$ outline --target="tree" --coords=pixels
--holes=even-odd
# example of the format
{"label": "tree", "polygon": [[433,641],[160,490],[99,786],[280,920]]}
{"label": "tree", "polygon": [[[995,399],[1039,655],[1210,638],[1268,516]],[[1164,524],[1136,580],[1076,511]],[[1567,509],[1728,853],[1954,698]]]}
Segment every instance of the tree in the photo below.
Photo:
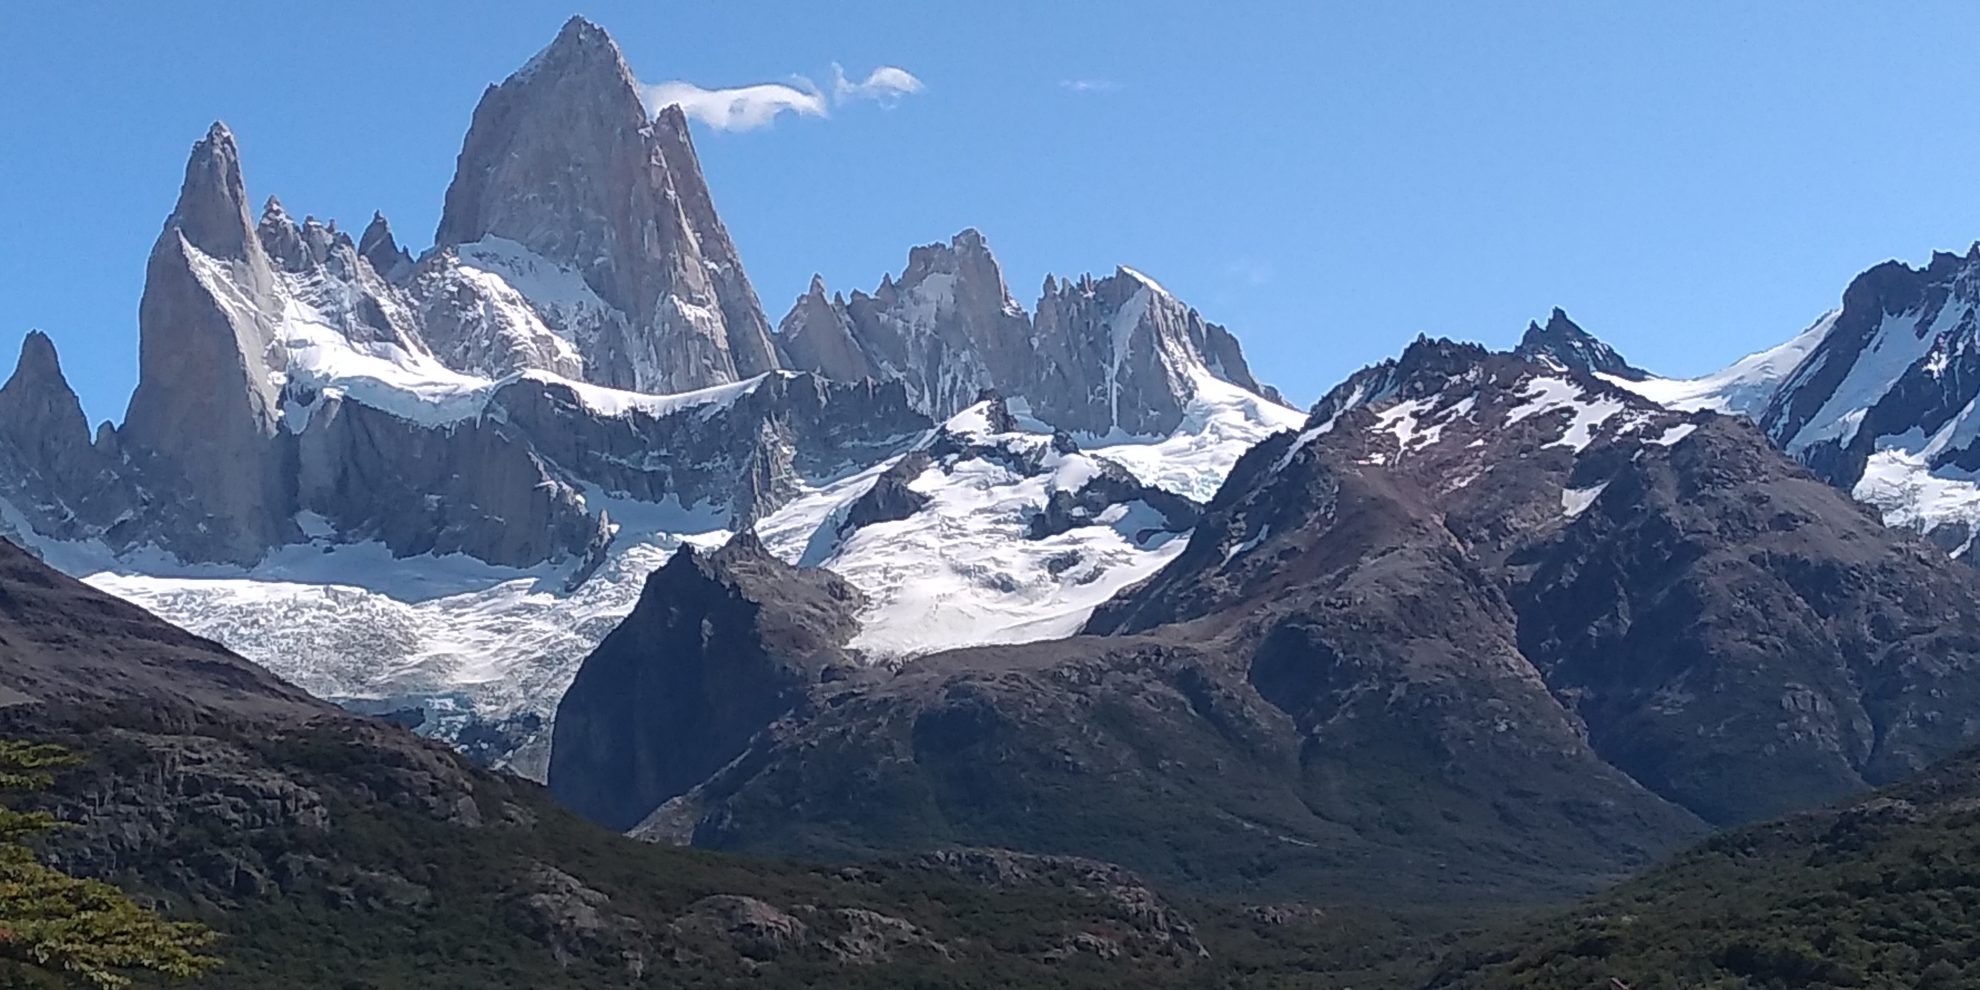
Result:
{"label": "tree", "polygon": [[[29,842],[62,825],[47,812],[19,810],[0,804],[0,986],[82,986],[110,990],[128,985],[135,970],[175,977],[194,977],[219,963],[201,952],[216,936],[202,925],[169,921],[144,908],[107,883],[72,876],[39,862]],[[59,746],[0,740],[0,792],[38,791],[51,785],[54,771],[82,761]]]}

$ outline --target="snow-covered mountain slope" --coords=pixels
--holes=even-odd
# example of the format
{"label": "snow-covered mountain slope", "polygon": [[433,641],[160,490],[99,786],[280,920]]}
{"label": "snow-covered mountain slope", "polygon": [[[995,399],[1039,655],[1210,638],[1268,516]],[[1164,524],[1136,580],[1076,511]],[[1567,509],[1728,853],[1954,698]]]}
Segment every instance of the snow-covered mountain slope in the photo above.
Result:
{"label": "snow-covered mountain slope", "polygon": [[1956,556],[1966,556],[1980,527],[1980,299],[1980,243],[1965,255],[1937,253],[1923,269],[1888,261],[1858,276],[1847,289],[1840,307],[1782,346],[1748,357],[1718,373],[1695,380],[1613,381],[1672,408],[1731,411],[1755,418],[1774,442],[1827,480],[1879,509],[1888,523],[1918,530]]}
{"label": "snow-covered mountain slope", "polygon": [[1839,312],[1833,310],[1796,336],[1781,345],[1746,356],[1719,371],[1693,379],[1673,379],[1650,376],[1639,379],[1604,374],[1606,380],[1673,409],[1688,411],[1701,409],[1757,417],[1762,414],[1780,388],[1831,330]]}
{"label": "snow-covered mountain slope", "polygon": [[[1182,546],[1184,534],[1158,506],[1205,498],[1252,444],[1302,422],[1302,414],[1211,379],[1200,384],[1184,427],[1168,437],[1078,447],[1022,416],[992,416],[981,402],[914,444],[917,450],[839,474],[806,477],[801,493],[756,524],[765,545],[788,561],[825,565],[868,595],[856,645],[870,662],[902,662],[933,648],[1051,638],[1075,631],[1099,603],[1158,569]],[[460,554],[395,558],[381,544],[337,544],[326,538],[284,549],[250,568],[182,564],[154,555],[116,557],[99,545],[40,540],[34,547],[55,565],[243,653],[319,696],[385,708],[423,706],[433,732],[452,738],[506,734],[492,745],[520,772],[540,775],[548,734],[540,734],[584,655],[633,607],[646,576],[683,543],[714,547],[732,535],[726,511],[633,501],[590,491],[586,498],[619,526],[610,553],[589,580],[568,588],[569,564],[499,568]],[[907,457],[919,460],[906,486],[926,500],[903,517],[850,525],[857,503]],[[1032,535],[1059,492],[1063,531]],[[1092,510],[1083,518],[1075,496],[1089,487]],[[1130,481],[1105,483],[1110,463]]]}

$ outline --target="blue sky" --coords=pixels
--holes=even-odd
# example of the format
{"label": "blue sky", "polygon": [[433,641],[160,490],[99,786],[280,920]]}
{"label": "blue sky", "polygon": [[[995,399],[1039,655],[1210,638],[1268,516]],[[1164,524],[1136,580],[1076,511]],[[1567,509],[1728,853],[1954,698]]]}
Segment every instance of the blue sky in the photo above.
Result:
{"label": "blue sky", "polygon": [[[888,101],[825,98],[827,116],[784,113],[757,130],[696,130],[715,197],[773,322],[818,270],[835,289],[868,288],[904,263],[907,248],[973,225],[986,232],[1020,301],[1031,304],[1044,275],[1137,266],[1240,335],[1260,374],[1303,405],[1354,368],[1397,351],[1418,332],[1509,344],[1528,320],[1559,304],[1639,364],[1671,374],[1699,373],[1791,335],[1836,301],[1851,275],[1886,257],[1912,261],[1980,239],[1980,135],[1970,105],[1980,86],[1980,3],[1500,3],[683,3],[646,0],[578,7],[615,34],[642,81],[717,88],[809,78],[829,92],[835,63],[856,83],[881,65],[905,69],[923,89]],[[426,246],[478,95],[549,41],[573,7],[530,3],[140,4],[14,0],[0,6],[0,218],[0,334],[50,331],[92,418],[120,419],[136,372],[135,318],[145,256],[175,195],[188,148],[215,117],[240,137],[250,194],[358,228],[379,208],[415,251]]]}

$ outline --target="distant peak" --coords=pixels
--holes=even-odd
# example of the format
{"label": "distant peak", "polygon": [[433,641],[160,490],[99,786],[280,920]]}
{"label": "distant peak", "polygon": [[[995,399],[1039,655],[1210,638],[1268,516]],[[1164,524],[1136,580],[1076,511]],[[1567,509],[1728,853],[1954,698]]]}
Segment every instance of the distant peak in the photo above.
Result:
{"label": "distant peak", "polygon": [[1561,307],[1553,307],[1544,326],[1531,321],[1514,351],[1517,356],[1556,365],[1586,374],[1604,374],[1634,380],[1643,380],[1647,374],[1629,364],[1617,351],[1576,324]]}
{"label": "distant peak", "polygon": [[632,78],[619,47],[609,33],[593,22],[580,16],[573,16],[563,25],[555,39],[508,79],[506,84],[530,79],[540,74],[567,76],[589,73],[615,74],[624,77],[630,89]]}
{"label": "distant peak", "polygon": [[262,212],[262,222],[266,223],[276,220],[288,220],[289,218],[283,205],[276,196],[270,195],[265,201]]}
{"label": "distant peak", "polygon": [[1550,338],[1580,340],[1595,340],[1572,320],[1561,307],[1553,307],[1544,325],[1536,321],[1530,321],[1520,346],[1524,347],[1531,343],[1538,346]]}
{"label": "distant peak", "polygon": [[822,298],[826,297],[827,287],[821,274],[814,273],[808,286],[807,295]]}

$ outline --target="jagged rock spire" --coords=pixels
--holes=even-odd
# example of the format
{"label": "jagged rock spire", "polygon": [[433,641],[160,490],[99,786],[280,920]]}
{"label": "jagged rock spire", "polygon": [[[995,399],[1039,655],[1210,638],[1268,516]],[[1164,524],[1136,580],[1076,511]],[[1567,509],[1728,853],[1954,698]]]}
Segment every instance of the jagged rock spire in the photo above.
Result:
{"label": "jagged rock spire", "polygon": [[127,411],[122,440],[165,467],[213,520],[205,528],[212,545],[196,548],[194,556],[251,561],[294,529],[276,441],[279,417],[275,375],[287,368],[282,342],[269,314],[277,311],[272,266],[248,218],[246,194],[234,137],[218,122],[192,149],[180,198],[149,258],[139,314],[140,349],[139,382]]}
{"label": "jagged rock spire", "polygon": [[464,143],[435,240],[440,247],[468,245],[493,237],[512,241],[554,264],[575,269],[593,292],[617,314],[609,320],[562,328],[582,348],[587,379],[652,392],[680,391],[728,382],[769,370],[777,364],[767,322],[703,180],[683,115],[673,107],[648,120],[636,83],[612,39],[593,23],[573,17],[550,45],[508,79],[485,92]]}
{"label": "jagged rock spire", "polygon": [[1116,429],[1138,434],[1161,433],[1176,428],[1201,376],[1214,377],[1278,402],[1278,393],[1254,380],[1236,339],[1137,271],[1123,267],[1107,278],[1045,279],[1035,316],[1012,299],[1002,272],[982,233],[969,227],[945,242],[915,246],[899,279],[886,275],[873,295],[857,292],[843,306],[827,302],[817,281],[779,325],[779,339],[790,366],[834,377],[881,373],[901,379],[921,409],[943,419],[973,403],[979,390],[991,387],[1028,401],[1032,414],[1065,430],[1103,434]]}
{"label": "jagged rock spire", "polygon": [[383,277],[395,281],[410,271],[414,261],[410,253],[398,244],[382,212],[376,212],[363,231],[357,243],[357,252]]}

